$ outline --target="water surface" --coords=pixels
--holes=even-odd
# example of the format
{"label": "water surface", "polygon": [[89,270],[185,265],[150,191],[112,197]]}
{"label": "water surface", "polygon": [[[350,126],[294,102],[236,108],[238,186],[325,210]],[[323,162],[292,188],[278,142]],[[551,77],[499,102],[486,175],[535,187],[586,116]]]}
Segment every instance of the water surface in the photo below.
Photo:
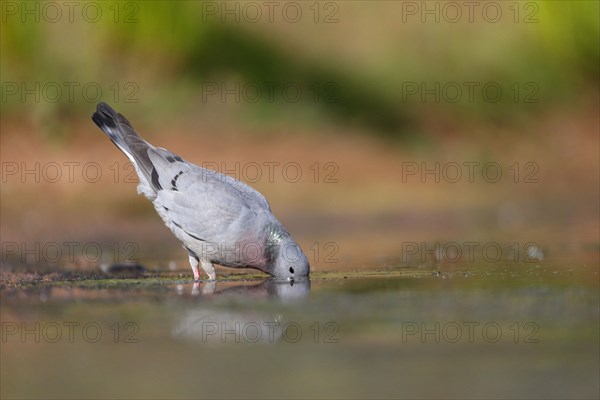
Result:
{"label": "water surface", "polygon": [[485,265],[472,266],[468,269],[394,268],[349,272],[316,272],[308,282],[283,283],[260,279],[234,279],[196,285],[186,277],[165,273],[142,277],[32,283],[19,288],[5,287],[2,292],[2,398],[189,398],[202,397],[255,398],[341,397],[346,398],[446,397],[463,398],[592,398],[598,397],[599,348],[598,267],[541,265]]}

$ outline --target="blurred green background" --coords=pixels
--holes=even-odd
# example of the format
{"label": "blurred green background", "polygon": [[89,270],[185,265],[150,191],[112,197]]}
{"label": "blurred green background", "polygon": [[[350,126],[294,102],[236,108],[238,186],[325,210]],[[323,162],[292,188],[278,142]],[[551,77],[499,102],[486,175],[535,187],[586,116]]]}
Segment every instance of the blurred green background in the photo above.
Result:
{"label": "blurred green background", "polygon": [[[314,96],[302,95],[298,104],[287,102],[279,92],[272,98],[263,95],[256,102],[242,101],[241,110],[228,110],[227,118],[260,125],[283,121],[314,129],[330,124],[343,128],[358,125],[368,134],[418,141],[421,131],[431,119],[449,119],[458,125],[465,120],[497,124],[517,124],[522,118],[539,116],[543,110],[581,100],[582,92],[594,98],[598,77],[598,2],[590,1],[517,2],[513,4],[477,3],[470,13],[468,7],[442,3],[423,4],[412,2],[356,2],[288,3],[278,3],[270,7],[254,2],[128,2],[59,5],[5,2],[3,10],[2,41],[3,117],[40,115],[40,128],[53,139],[70,132],[60,126],[78,112],[89,112],[89,101],[99,97],[93,87],[83,91],[85,83],[99,83],[104,99],[126,103],[136,101],[155,118],[171,118],[204,112],[198,101],[208,82],[239,84],[293,83]],[[463,82],[479,82],[473,102],[465,94],[454,101],[454,91],[449,89],[449,101],[436,102],[432,96],[411,95],[406,84],[424,82],[431,88],[436,83],[457,82],[464,91]],[[47,87],[49,101],[34,103],[21,91],[14,95],[6,83],[23,83],[29,88],[55,82],[67,93],[67,82],[79,83],[71,97],[65,93],[55,96],[53,87]],[[500,84],[505,92],[497,102],[484,101],[480,87],[489,82]],[[126,82],[135,82],[135,87],[124,87]],[[528,82],[536,87],[522,87]],[[464,132],[475,137],[478,132]]]}

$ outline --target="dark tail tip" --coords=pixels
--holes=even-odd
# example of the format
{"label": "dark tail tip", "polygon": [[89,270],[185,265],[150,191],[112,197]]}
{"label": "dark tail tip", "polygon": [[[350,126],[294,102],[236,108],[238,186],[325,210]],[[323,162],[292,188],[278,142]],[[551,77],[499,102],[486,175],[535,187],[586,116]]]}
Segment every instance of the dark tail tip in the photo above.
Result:
{"label": "dark tail tip", "polygon": [[122,115],[118,113],[111,107],[104,102],[100,102],[97,106],[96,112],[92,115],[92,119],[96,125],[100,128],[104,130],[105,127],[110,128],[116,128],[119,123],[132,127],[129,121]]}
{"label": "dark tail tip", "polygon": [[117,112],[105,103],[101,101],[97,106],[96,112],[92,116],[93,121],[99,128],[103,130],[106,128],[116,128],[117,122]]}

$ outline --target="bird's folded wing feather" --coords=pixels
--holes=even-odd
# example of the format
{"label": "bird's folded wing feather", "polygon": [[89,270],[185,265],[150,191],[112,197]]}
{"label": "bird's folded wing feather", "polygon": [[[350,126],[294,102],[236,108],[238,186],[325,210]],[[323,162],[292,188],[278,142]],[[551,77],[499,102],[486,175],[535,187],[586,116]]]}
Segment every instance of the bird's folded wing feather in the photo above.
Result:
{"label": "bird's folded wing feather", "polygon": [[163,207],[165,213],[175,225],[179,227],[188,235],[200,240],[212,242],[228,243],[247,237],[246,233],[255,232],[258,224],[257,211],[269,206],[263,196],[246,185],[227,176],[191,164],[165,149],[157,148],[147,150],[158,174],[156,178],[161,187],[154,202],[157,207]]}

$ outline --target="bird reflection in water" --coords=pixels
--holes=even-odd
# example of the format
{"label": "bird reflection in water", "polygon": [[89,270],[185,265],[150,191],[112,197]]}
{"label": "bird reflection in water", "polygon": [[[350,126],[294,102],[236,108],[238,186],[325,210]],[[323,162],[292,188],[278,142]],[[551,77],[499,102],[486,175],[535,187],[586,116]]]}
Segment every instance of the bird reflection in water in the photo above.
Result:
{"label": "bird reflection in water", "polygon": [[[214,307],[210,305],[186,312],[172,331],[173,337],[198,340],[202,342],[243,343],[272,343],[280,341],[286,334],[287,327],[295,324],[288,322],[280,312],[276,314],[245,309],[243,310],[219,307]],[[225,286],[218,290],[216,281],[210,281],[202,283],[195,282],[191,289],[191,295],[203,298],[218,296],[256,300],[267,299],[287,304],[300,302],[307,297],[310,291],[310,280],[284,281],[273,279],[269,279],[251,286],[246,282],[218,282],[219,287]],[[183,287],[179,286],[178,293],[184,294]]]}

